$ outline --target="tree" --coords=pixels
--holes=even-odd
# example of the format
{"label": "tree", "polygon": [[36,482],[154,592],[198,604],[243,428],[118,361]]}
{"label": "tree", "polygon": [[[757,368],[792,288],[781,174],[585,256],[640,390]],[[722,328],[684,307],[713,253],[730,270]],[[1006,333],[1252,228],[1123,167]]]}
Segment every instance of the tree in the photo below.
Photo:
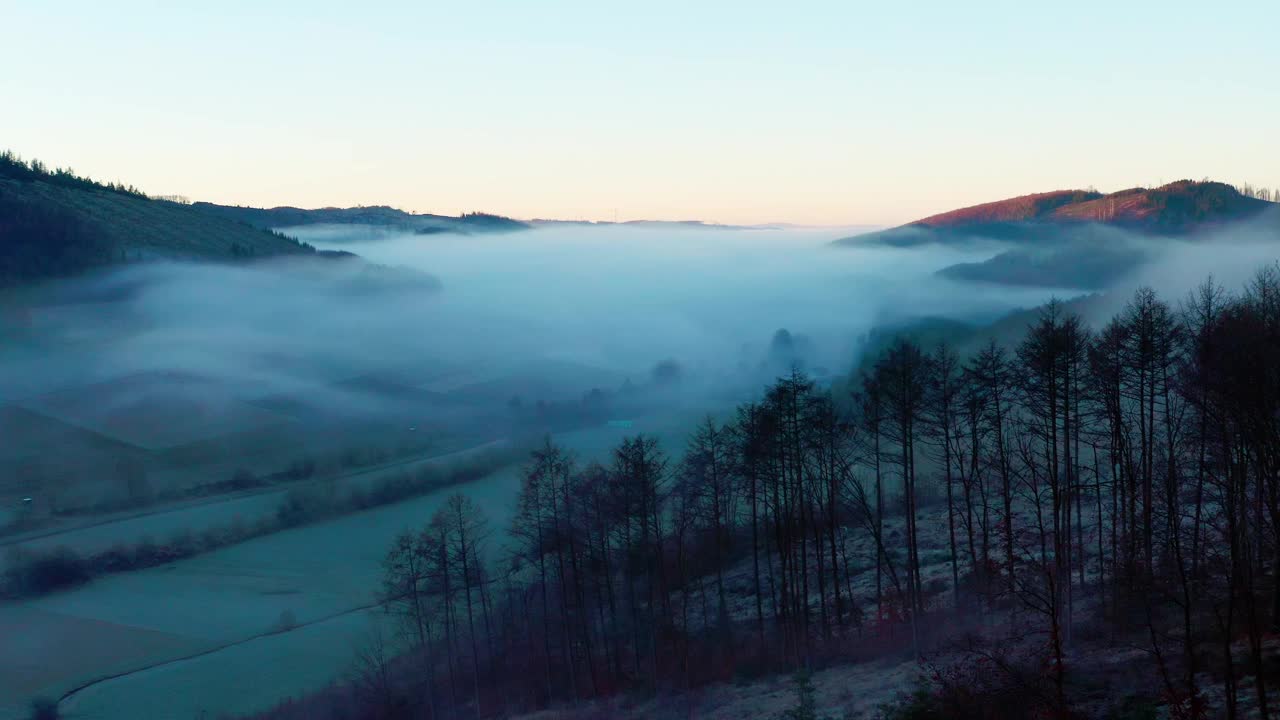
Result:
{"label": "tree", "polygon": [[[647,675],[653,684],[658,681],[659,625],[663,618],[671,617],[664,562],[662,515],[668,488],[668,461],[654,437],[638,435],[624,440],[614,452],[613,477],[619,488],[624,561],[623,572],[626,582],[631,618],[634,666],[637,675]],[[636,584],[642,585],[645,593],[643,600],[637,594]],[[641,656],[647,652],[649,660],[646,668]]]}
{"label": "tree", "polygon": [[1012,374],[1005,350],[991,340],[970,362],[966,369],[978,395],[978,401],[995,444],[995,454],[994,463],[1000,479],[1001,511],[1001,522],[1005,551],[1005,566],[1011,589],[1013,580],[1012,576],[1015,559],[1014,542],[1013,484],[1007,440],[1008,416],[1012,391]]}
{"label": "tree", "polygon": [[[755,403],[748,403],[738,408],[736,422],[732,429],[734,443],[735,471],[742,485],[741,491],[745,496],[750,518],[752,559],[752,582],[759,645],[763,647],[765,640],[764,602],[760,568],[761,528],[767,500],[763,495],[765,478],[769,470],[769,460],[772,456],[773,424],[771,415],[766,407]],[[771,603],[774,594],[770,591]]]}
{"label": "tree", "polygon": [[436,713],[433,647],[431,633],[434,610],[429,600],[428,590],[425,585],[429,578],[430,549],[421,536],[406,532],[397,536],[384,561],[383,597],[386,609],[399,617],[411,630],[416,646],[428,674],[426,693],[432,716]]}
{"label": "tree", "polygon": [[898,462],[902,481],[907,535],[907,588],[910,604],[910,614],[914,651],[919,654],[919,616],[924,610],[918,548],[916,448],[924,407],[928,368],[926,359],[918,345],[910,340],[898,339],[886,352],[875,366],[877,382],[885,404],[885,433],[899,448]]}
{"label": "tree", "polygon": [[431,523],[439,528],[444,546],[442,550],[450,560],[444,572],[454,571],[462,584],[471,654],[476,717],[482,716],[480,688],[480,665],[481,661],[474,610],[473,589],[483,586],[483,576],[481,559],[489,533],[485,516],[467,495],[456,493],[449,497],[444,506],[437,511]]}
{"label": "tree", "polygon": [[[1095,333],[1064,304],[1048,303],[1011,351],[992,341],[966,357],[944,346],[926,354],[911,340],[896,339],[858,376],[847,404],[794,368],[723,424],[708,417],[689,435],[683,456],[673,463],[651,436],[625,437],[605,465],[578,467],[569,453],[548,440],[529,457],[502,572],[491,576],[483,515],[461,495],[451,498],[421,534],[397,537],[384,563],[384,597],[414,650],[442,654],[449,672],[448,712],[473,704],[476,713],[495,712],[492,696],[534,707],[627,689],[685,688],[727,677],[747,656],[774,668],[800,668],[841,655],[855,639],[846,630],[859,616],[853,556],[863,553],[869,597],[873,560],[878,623],[911,625],[910,647],[917,657],[939,646],[921,628],[926,609],[921,554],[939,537],[955,603],[962,606],[965,563],[977,588],[1006,593],[980,596],[982,613],[999,613],[1035,644],[1014,638],[1031,662],[1020,691],[1035,692],[1036,712],[1062,718],[1072,711],[1073,630],[1082,609],[1107,627],[1115,644],[1144,643],[1171,716],[1198,720],[1208,715],[1205,670],[1221,678],[1226,717],[1243,715],[1236,701],[1250,674],[1260,715],[1268,701],[1266,638],[1280,618],[1280,271],[1269,267],[1235,298],[1209,281],[1174,311],[1152,291],[1142,290]],[[885,493],[900,491],[905,534],[887,539]],[[946,493],[945,515],[922,507],[922,485],[938,476]],[[737,562],[746,597],[735,615],[732,585]],[[471,698],[459,702],[456,679],[470,675]],[[889,636],[890,648],[906,650],[908,638]],[[941,607],[931,617],[944,621],[960,615]]]}
{"label": "tree", "polygon": [[700,523],[709,535],[717,596],[717,627],[723,643],[729,645],[731,630],[724,584],[724,568],[728,542],[736,514],[735,478],[731,475],[734,464],[731,432],[708,416],[690,438],[681,467],[681,480],[696,505]]}
{"label": "tree", "polygon": [[954,603],[960,605],[960,584],[956,543],[956,505],[954,495],[953,458],[958,457],[959,421],[960,365],[958,357],[945,343],[937,347],[929,360],[924,411],[929,434],[940,452],[943,468],[946,496],[949,545],[949,557],[951,566]]}

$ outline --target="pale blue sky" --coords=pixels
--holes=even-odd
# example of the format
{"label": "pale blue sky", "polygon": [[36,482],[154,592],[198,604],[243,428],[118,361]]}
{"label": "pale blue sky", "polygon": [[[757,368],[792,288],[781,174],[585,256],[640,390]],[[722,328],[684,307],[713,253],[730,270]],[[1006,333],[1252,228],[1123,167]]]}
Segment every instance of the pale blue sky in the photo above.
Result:
{"label": "pale blue sky", "polygon": [[1280,187],[1280,3],[1080,2],[1054,3],[660,2],[225,2],[192,9],[173,2],[0,2],[0,146],[102,179],[123,179],[149,192],[252,205],[388,204],[423,212],[495,211],[520,217],[699,218],[729,222],[896,223],[960,205],[1030,192],[1093,185],[1106,190],[1194,176]]}

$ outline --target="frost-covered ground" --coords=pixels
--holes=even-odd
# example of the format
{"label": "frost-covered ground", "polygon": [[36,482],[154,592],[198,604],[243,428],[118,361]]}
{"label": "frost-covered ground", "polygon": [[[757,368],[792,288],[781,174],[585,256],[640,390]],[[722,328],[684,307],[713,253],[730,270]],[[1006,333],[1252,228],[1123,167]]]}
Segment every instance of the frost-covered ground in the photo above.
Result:
{"label": "frost-covered ground", "polygon": [[388,620],[379,610],[360,610],[290,631],[255,638],[200,657],[161,665],[117,680],[94,685],[71,696],[60,705],[65,716],[77,718],[198,718],[250,712],[278,703],[282,694],[316,689],[348,675],[357,653]]}
{"label": "frost-covered ground", "polygon": [[[622,720],[674,720],[678,718],[697,718],[707,720],[777,719],[796,705],[796,687],[791,676],[779,675],[746,684],[717,684],[688,692],[643,699],[622,696],[586,704],[573,710],[555,709],[520,717],[519,720],[595,720],[603,718]],[[816,672],[811,677],[819,717],[854,718],[873,717],[878,708],[897,699],[912,688],[924,670],[915,663],[888,660],[838,666]]]}
{"label": "frost-covered ground", "polygon": [[[143,704],[169,683],[194,689],[182,695],[189,706],[217,710],[250,711],[286,695],[304,692],[343,673],[352,657],[354,640],[369,625],[360,612],[325,623],[306,624],[373,604],[385,551],[397,532],[422,526],[453,488],[407,501],[268,536],[153,569],[104,577],[82,588],[0,608],[0,699],[0,717],[20,717],[32,696],[58,696],[86,682],[210,650],[280,629],[283,622],[304,627],[179,663],[165,669],[123,677],[93,686],[68,702],[81,718],[154,718]],[[507,468],[459,489],[484,506],[496,528],[506,526],[520,482],[516,468]],[[295,653],[301,662],[297,674],[278,666],[259,693],[241,692],[244,676],[223,672],[228,668],[242,669],[257,650],[266,658]]]}
{"label": "frost-covered ground", "polygon": [[[456,489],[472,496],[485,510],[495,531],[508,527],[520,485],[519,468],[509,467],[473,483],[329,521],[277,533],[152,569],[103,577],[81,588],[22,603],[0,604],[0,636],[12,641],[0,645],[0,718],[22,717],[32,696],[56,697],[96,679],[122,674],[78,690],[62,704],[66,714],[85,719],[198,717],[200,713],[251,712],[342,678],[381,617],[369,609],[380,581],[382,557],[396,533],[424,525],[441,501]],[[161,541],[182,529],[208,527],[275,511],[278,493],[265,494],[142,517],[75,532],[76,547],[103,548],[148,537]],[[611,449],[624,437],[640,432],[656,435],[673,459],[678,458],[689,430],[707,414],[708,407],[692,406],[673,412],[630,418],[624,423],[565,433],[555,438],[586,460],[608,462]],[[349,482],[368,482],[380,475],[371,472]],[[65,538],[41,540],[51,546],[67,542]],[[286,621],[296,629],[279,633]]]}
{"label": "frost-covered ground", "polygon": [[[29,540],[22,537],[5,539],[6,545],[33,551],[45,551],[60,547],[69,547],[84,555],[103,552],[117,545],[130,545],[146,539],[162,544],[181,533],[196,533],[238,522],[250,525],[260,519],[272,516],[281,501],[294,485],[265,490],[180,503],[168,508],[140,513],[122,514],[118,519],[93,522],[82,528],[53,533],[33,533]],[[449,462],[459,461],[498,445],[495,441],[465,450],[444,455],[395,462],[346,474],[336,479],[320,479],[306,482],[310,484],[329,482],[338,490],[367,489],[384,479]]]}

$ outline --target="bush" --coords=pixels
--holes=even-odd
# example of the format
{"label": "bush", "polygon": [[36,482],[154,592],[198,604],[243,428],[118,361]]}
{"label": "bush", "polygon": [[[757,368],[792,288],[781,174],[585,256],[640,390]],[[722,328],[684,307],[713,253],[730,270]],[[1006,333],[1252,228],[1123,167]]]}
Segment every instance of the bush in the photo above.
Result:
{"label": "bush", "polygon": [[816,712],[816,703],[812,684],[811,675],[807,670],[802,669],[794,675],[796,698],[796,706],[782,713],[779,720],[818,720]]}
{"label": "bush", "polygon": [[276,509],[276,521],[278,526],[282,528],[294,527],[323,518],[338,510],[337,498],[332,485],[325,484],[320,486],[296,487],[289,490]]}
{"label": "bush", "polygon": [[12,593],[21,595],[40,594],[76,586],[82,584],[90,579],[90,573],[86,563],[77,553],[65,547],[61,547],[47,554],[15,554],[10,558],[6,572],[6,584]]}
{"label": "bush", "polygon": [[680,365],[673,359],[666,359],[656,364],[651,370],[651,374],[654,384],[661,386],[670,386],[678,383],[683,375],[683,371]]}
{"label": "bush", "polygon": [[1155,720],[1159,715],[1158,705],[1152,699],[1134,696],[1127,696],[1118,706],[1113,708],[1107,716],[1108,720]]}
{"label": "bush", "polygon": [[60,716],[57,701],[47,698],[37,698],[31,702],[31,712],[30,716],[31,720],[57,720]]}
{"label": "bush", "polygon": [[297,626],[297,620],[296,615],[291,609],[284,609],[280,614],[277,620],[276,627],[277,631],[286,632],[293,629]]}
{"label": "bush", "polygon": [[444,469],[424,468],[414,473],[399,473],[384,479],[368,490],[357,487],[341,494],[332,483],[290,489],[276,508],[275,517],[260,517],[250,523],[238,516],[226,525],[205,529],[198,534],[184,529],[173,534],[166,544],[158,544],[146,536],[133,546],[119,545],[84,559],[67,547],[41,554],[11,551],[4,572],[0,577],[0,596],[23,597],[35,596],[82,584],[98,574],[149,568],[282,530],[351,511],[391,503],[447,485],[468,482],[508,463],[515,454],[514,449],[483,455],[467,464]]}
{"label": "bush", "polygon": [[232,487],[236,489],[245,489],[253,487],[258,484],[258,479],[251,470],[244,468],[239,468],[234,473],[231,480]]}
{"label": "bush", "polygon": [[180,557],[187,557],[196,554],[199,550],[195,537],[191,530],[185,528],[175,532],[170,538],[168,547],[175,556]]}
{"label": "bush", "polygon": [[291,480],[301,480],[310,478],[314,476],[316,471],[316,464],[314,460],[310,458],[294,461],[284,472],[285,476]]}
{"label": "bush", "polygon": [[932,683],[920,680],[912,691],[902,696],[897,703],[880,707],[879,717],[885,720],[1029,720],[1049,717],[1068,717],[1060,708],[1055,707],[1049,678],[1033,658],[1014,654],[988,655],[975,654],[935,673]]}
{"label": "bush", "polygon": [[134,567],[149,567],[157,562],[158,550],[156,544],[149,538],[145,537],[134,547],[133,556]]}
{"label": "bush", "polygon": [[880,707],[879,717],[883,720],[943,720],[948,717],[943,712],[938,698],[925,686],[921,684],[895,704]]}
{"label": "bush", "polygon": [[134,569],[134,558],[132,553],[122,545],[117,545],[93,557],[91,562],[94,567],[103,572],[118,572]]}

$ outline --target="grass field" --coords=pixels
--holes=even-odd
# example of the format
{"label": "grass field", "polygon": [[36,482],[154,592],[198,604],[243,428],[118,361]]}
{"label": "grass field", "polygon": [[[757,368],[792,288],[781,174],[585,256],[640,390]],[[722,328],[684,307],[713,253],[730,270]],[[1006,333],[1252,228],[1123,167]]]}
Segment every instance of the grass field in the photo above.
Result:
{"label": "grass field", "polygon": [[348,674],[358,651],[377,628],[390,620],[376,609],[351,613],[285,633],[265,636],[211,654],[150,669],[119,680],[91,686],[67,699],[61,706],[65,716],[75,718],[153,718],[157,720],[216,717],[227,714],[252,712],[275,704],[285,695],[317,688]]}
{"label": "grass field", "polygon": [[26,703],[35,696],[46,695],[69,677],[88,676],[107,668],[136,666],[156,657],[177,656],[197,651],[205,645],[200,640],[170,633],[27,606],[0,608],[0,633],[5,637],[0,662],[0,717],[25,717]]}
{"label": "grass field", "polygon": [[[313,688],[343,672],[353,656],[351,640],[368,628],[355,614],[312,626],[307,624],[371,604],[378,586],[383,554],[397,532],[423,526],[452,489],[329,521],[279,533],[150,570],[109,576],[81,588],[27,602],[0,606],[0,637],[23,634],[27,641],[0,645],[0,697],[15,698],[0,710],[0,717],[20,717],[30,696],[58,696],[85,683],[225,646],[281,629],[282,617],[301,627],[154,670],[96,684],[74,698],[75,718],[192,717],[184,713],[152,715],[144,704],[169,691],[197,704],[200,700],[173,688],[198,687],[209,707],[224,708],[231,698],[248,703],[251,696],[267,705],[285,695]],[[505,527],[510,518],[519,484],[518,470],[510,467],[460,489],[486,509],[495,528]],[[255,661],[262,671],[280,675],[257,695],[247,694],[241,684]],[[270,657],[305,658],[295,673]],[[228,660],[246,652],[259,660]]]}
{"label": "grass field", "polygon": [[[78,688],[61,709],[69,716],[88,719],[194,717],[207,710],[249,712],[318,687],[348,672],[359,644],[367,639],[378,616],[363,609],[374,603],[384,553],[396,533],[423,526],[443,500],[456,489],[450,488],[406,501],[267,536],[152,569],[106,576],[84,587],[22,603],[0,605],[0,637],[21,632],[24,641],[0,646],[0,697],[16,699],[0,706],[0,718],[21,717],[31,696],[59,697]],[[136,518],[33,541],[33,548],[70,544],[80,548],[101,548],[147,535],[157,539],[185,528],[251,518],[273,510],[280,497],[272,492]],[[624,437],[641,432],[655,435],[673,459],[679,457],[688,430],[703,419],[710,408],[693,406],[673,412],[622,419],[630,422],[560,434],[556,439],[576,452],[581,460],[609,462],[611,449]],[[519,467],[512,466],[457,489],[471,496],[487,512],[498,545],[513,513],[520,485]],[[372,483],[381,474],[404,470],[392,468],[349,477],[345,483]],[[296,629],[279,633],[285,623]]]}
{"label": "grass field", "polygon": [[[6,540],[7,545],[33,551],[47,551],[64,546],[86,555],[103,552],[119,545],[129,545],[146,539],[163,544],[181,533],[196,533],[237,523],[251,524],[259,520],[272,517],[292,485],[245,494],[219,497],[185,503],[169,510],[126,515],[118,519],[68,531]],[[317,480],[310,483],[329,483],[336,490],[367,489],[387,478],[433,466],[438,466],[472,457],[484,449],[497,447],[496,441],[457,452],[396,462],[349,473],[338,478]]]}
{"label": "grass field", "polygon": [[128,377],[39,396],[22,403],[29,409],[71,425],[147,450],[155,450],[190,444],[232,433],[244,433],[287,422],[287,418],[235,399],[231,390],[207,378],[171,373],[144,373]]}

